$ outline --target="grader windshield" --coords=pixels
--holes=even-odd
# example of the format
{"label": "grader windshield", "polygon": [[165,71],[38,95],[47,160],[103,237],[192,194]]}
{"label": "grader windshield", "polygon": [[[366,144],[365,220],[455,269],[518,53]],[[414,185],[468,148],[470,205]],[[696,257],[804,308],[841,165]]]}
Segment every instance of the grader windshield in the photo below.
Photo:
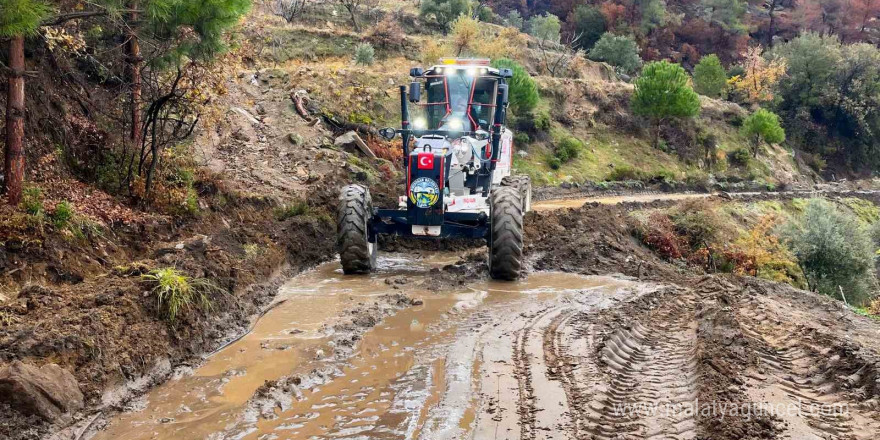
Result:
{"label": "grader windshield", "polygon": [[425,74],[427,101],[424,105],[426,130],[466,131],[489,130],[493,123],[498,81],[497,77],[488,75],[487,69],[471,66],[440,66]]}

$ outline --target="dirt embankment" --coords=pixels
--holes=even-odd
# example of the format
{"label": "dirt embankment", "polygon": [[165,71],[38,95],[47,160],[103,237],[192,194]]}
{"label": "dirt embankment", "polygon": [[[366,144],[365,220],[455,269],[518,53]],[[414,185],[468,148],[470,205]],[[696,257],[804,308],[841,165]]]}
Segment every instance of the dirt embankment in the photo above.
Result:
{"label": "dirt embankment", "polygon": [[[245,330],[254,316],[271,301],[280,285],[287,276],[329,258],[334,253],[334,224],[319,205],[312,214],[297,216],[281,221],[275,216],[278,207],[261,199],[245,198],[211,210],[193,223],[179,227],[169,224],[165,230],[140,228],[116,242],[138,243],[120,256],[95,265],[104,270],[97,276],[84,275],[66,282],[52,282],[51,277],[38,285],[29,285],[0,307],[0,364],[19,360],[37,365],[54,363],[72,372],[84,394],[87,407],[117,407],[134,395],[165,379],[173,367],[198,361],[199,357]],[[173,323],[163,320],[150,286],[140,276],[153,268],[174,267],[191,277],[209,279],[226,293],[213,295],[210,309],[186,312]],[[0,438],[36,438],[48,427],[45,422],[26,418],[6,405],[0,406]],[[53,254],[67,255],[57,260],[57,266],[73,272],[83,260],[73,244],[61,241]],[[41,247],[32,252],[6,253],[21,264],[52,264],[54,260],[46,257],[47,247]]]}
{"label": "dirt embankment", "polygon": [[[532,259],[534,270],[558,270],[592,275],[612,273],[618,273],[639,278],[669,281],[674,275],[674,269],[662,261],[652,252],[643,246],[630,232],[630,221],[625,206],[604,206],[597,204],[588,204],[580,208],[528,214],[526,221],[525,241],[527,245],[526,252]],[[661,204],[666,202],[658,202],[650,205]]]}

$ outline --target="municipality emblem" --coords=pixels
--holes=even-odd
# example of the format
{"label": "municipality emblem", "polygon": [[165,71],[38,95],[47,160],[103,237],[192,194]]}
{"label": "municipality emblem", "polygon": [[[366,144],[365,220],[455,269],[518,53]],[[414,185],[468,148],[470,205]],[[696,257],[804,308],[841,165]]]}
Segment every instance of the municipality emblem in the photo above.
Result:
{"label": "municipality emblem", "polygon": [[409,191],[410,200],[419,208],[428,208],[436,204],[439,199],[440,191],[437,183],[429,178],[423,177],[417,179],[411,183]]}

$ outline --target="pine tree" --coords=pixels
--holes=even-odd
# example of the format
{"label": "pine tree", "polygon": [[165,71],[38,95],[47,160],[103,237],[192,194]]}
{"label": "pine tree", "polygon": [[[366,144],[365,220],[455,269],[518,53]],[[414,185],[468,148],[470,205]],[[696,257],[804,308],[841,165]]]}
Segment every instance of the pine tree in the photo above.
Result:
{"label": "pine tree", "polygon": [[722,97],[727,81],[727,73],[722,66],[720,61],[716,54],[704,56],[694,68],[694,88],[697,93],[714,98],[718,98]]}
{"label": "pine tree", "polygon": [[634,114],[648,117],[653,121],[655,130],[654,137],[654,147],[659,146],[661,123],[670,118],[686,118],[696,116],[700,110],[700,104],[699,97],[688,84],[689,78],[684,69],[680,65],[664,61],[646,64],[640,76],[635,82],[635,88],[631,105]]}
{"label": "pine tree", "polygon": [[769,144],[776,144],[785,141],[785,131],[780,125],[779,119],[777,115],[765,109],[759,109],[743,121],[742,134],[752,140],[752,152],[754,157],[757,157],[762,140]]}
{"label": "pine tree", "polygon": [[[131,124],[130,141],[137,148],[148,144],[144,137],[145,122],[143,113],[142,90],[142,72],[145,67],[157,69],[178,65],[184,60],[196,61],[209,59],[225,48],[224,36],[227,30],[236,24],[251,7],[251,0],[204,0],[196,2],[189,0],[101,0],[92,5],[115,19],[119,28],[127,37],[125,55],[128,68],[130,119]],[[152,172],[148,172],[146,190],[149,194],[152,181]],[[146,46],[152,48],[147,54],[142,53],[142,42],[149,42]],[[157,157],[153,154],[153,163],[150,168],[154,168]]]}
{"label": "pine tree", "polygon": [[25,38],[37,31],[42,21],[49,13],[49,6],[39,0],[0,0],[0,39],[9,38],[9,65],[6,69],[8,78],[6,124],[6,145],[4,165],[4,179],[3,191],[7,194],[9,203],[15,205],[20,203],[25,169],[24,141],[25,105],[25,67],[24,46]]}

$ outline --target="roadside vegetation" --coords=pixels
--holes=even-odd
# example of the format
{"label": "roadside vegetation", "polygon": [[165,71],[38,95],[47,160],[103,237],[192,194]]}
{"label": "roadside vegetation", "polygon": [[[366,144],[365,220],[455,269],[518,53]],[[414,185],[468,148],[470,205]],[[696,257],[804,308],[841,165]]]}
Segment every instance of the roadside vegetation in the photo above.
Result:
{"label": "roadside vegetation", "polygon": [[880,209],[870,201],[855,198],[829,199],[814,198],[784,201],[730,202],[726,203],[710,200],[686,201],[670,208],[638,211],[632,214],[634,234],[664,259],[713,273],[730,273],[759,277],[824,294],[865,312],[880,313],[877,276],[878,252],[880,248]]}
{"label": "roadside vegetation", "polygon": [[151,294],[156,297],[157,308],[161,316],[173,325],[181,314],[196,311],[210,311],[212,304],[212,297],[219,294],[223,293],[222,289],[210,281],[202,278],[194,279],[173,268],[163,268],[153,270],[146,274],[142,275],[143,280],[152,287]]}

